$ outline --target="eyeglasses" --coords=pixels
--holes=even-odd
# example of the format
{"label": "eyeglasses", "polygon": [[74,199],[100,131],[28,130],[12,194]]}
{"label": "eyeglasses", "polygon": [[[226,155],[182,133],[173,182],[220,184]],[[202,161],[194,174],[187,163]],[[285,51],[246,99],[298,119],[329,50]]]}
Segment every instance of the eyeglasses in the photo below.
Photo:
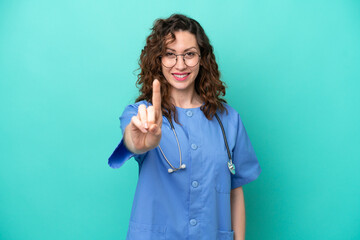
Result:
{"label": "eyeglasses", "polygon": [[201,55],[196,52],[189,52],[182,54],[176,54],[169,52],[168,52],[164,54],[166,55],[161,56],[161,60],[163,65],[168,68],[171,68],[176,65],[178,56],[182,56],[183,58],[183,60],[186,66],[191,67],[192,67],[196,66],[199,62]]}

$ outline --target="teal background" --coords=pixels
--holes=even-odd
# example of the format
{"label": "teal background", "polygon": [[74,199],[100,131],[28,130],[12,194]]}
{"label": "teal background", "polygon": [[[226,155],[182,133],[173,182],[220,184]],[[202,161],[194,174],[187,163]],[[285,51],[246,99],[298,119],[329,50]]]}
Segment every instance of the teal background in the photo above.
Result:
{"label": "teal background", "polygon": [[223,80],[228,86],[226,99],[240,113],[258,157],[263,171],[258,180],[244,187],[247,216],[246,235],[248,240],[287,239],[360,239],[360,130],[359,126],[360,58],[360,2],[347,0],[286,1],[282,0],[198,1],[56,1],[4,1],[0,2],[0,231],[0,240],[56,239],[125,239],[139,168],[134,160],[128,161],[122,168],[115,170],[108,167],[107,160],[121,138],[118,118],[126,105],[132,103],[138,94],[135,86],[138,57],[154,20],[177,12],[186,14],[201,22],[213,45]]}

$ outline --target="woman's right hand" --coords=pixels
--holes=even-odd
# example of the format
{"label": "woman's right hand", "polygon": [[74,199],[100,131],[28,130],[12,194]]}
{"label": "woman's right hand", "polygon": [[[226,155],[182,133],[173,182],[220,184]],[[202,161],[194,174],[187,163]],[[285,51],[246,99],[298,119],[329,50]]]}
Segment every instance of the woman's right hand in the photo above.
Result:
{"label": "woman's right hand", "polygon": [[153,82],[152,106],[147,107],[142,103],[138,108],[138,112],[137,116],[133,116],[130,123],[128,125],[125,130],[124,139],[126,147],[132,152],[138,154],[146,152],[158,146],[160,142],[161,138],[162,115],[161,106],[161,100],[160,83],[156,78]]}

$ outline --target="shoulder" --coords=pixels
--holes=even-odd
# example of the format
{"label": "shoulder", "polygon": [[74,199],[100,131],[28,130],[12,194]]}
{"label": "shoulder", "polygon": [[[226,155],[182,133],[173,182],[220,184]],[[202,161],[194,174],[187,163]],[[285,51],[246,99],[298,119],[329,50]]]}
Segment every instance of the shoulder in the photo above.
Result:
{"label": "shoulder", "polygon": [[124,112],[131,111],[135,111],[137,112],[139,106],[142,104],[146,105],[147,107],[151,105],[151,103],[150,103],[145,100],[141,100],[141,101],[136,102],[132,104],[127,105],[124,110]]}
{"label": "shoulder", "polygon": [[235,109],[232,107],[227,103],[223,103],[223,105],[225,108],[225,110],[221,112],[220,111],[220,110],[217,111],[218,115],[223,119],[226,119],[227,121],[236,122],[240,119],[240,116],[236,109]]}
{"label": "shoulder", "polygon": [[[228,112],[229,115],[238,115],[238,112],[232,107],[227,103],[223,103],[223,105]],[[226,112],[225,113],[226,115]]]}
{"label": "shoulder", "polygon": [[131,104],[127,105],[123,111],[120,117],[119,116],[120,121],[123,117],[123,119],[131,118],[133,116],[138,114],[138,108],[141,104],[145,104],[147,106],[151,105],[150,103],[144,100]]}

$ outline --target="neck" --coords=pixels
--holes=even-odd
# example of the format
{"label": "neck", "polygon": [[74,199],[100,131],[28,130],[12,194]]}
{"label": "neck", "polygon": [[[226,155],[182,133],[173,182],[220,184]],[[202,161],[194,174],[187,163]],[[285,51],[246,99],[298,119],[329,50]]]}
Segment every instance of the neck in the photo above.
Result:
{"label": "neck", "polygon": [[173,104],[178,107],[183,108],[193,108],[200,107],[203,103],[200,96],[196,93],[194,89],[191,91],[177,91],[173,89],[172,88],[171,95],[171,99]]}

